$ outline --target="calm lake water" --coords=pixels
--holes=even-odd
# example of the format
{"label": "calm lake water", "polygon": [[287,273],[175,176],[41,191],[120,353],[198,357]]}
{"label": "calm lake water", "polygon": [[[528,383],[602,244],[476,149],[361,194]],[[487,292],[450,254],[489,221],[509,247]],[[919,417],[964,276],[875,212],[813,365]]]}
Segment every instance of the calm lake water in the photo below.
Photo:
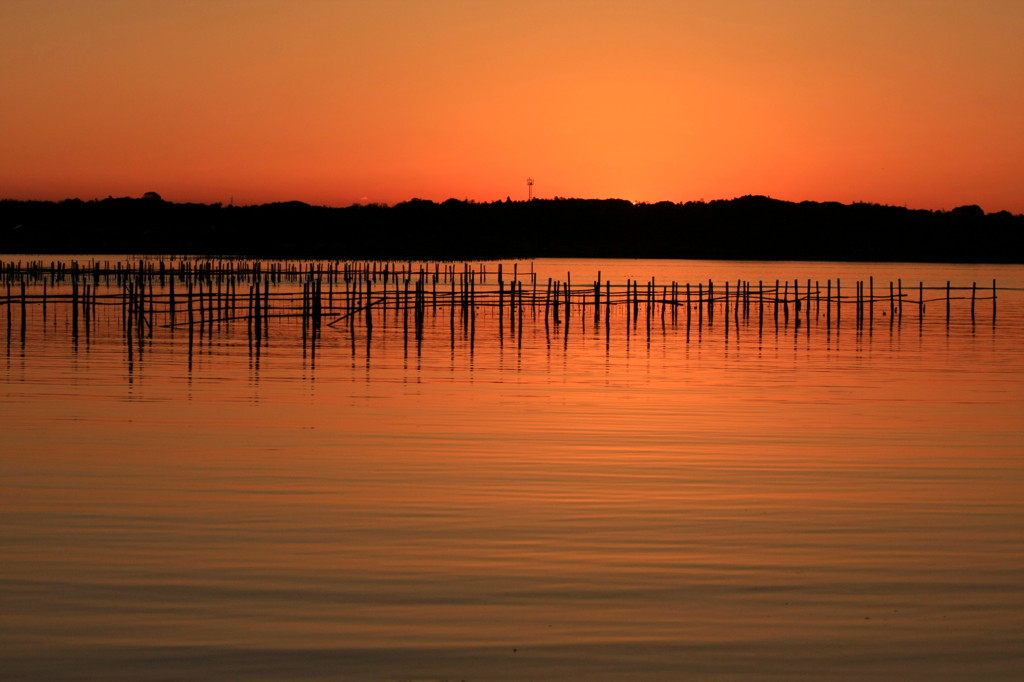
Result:
{"label": "calm lake water", "polygon": [[[190,342],[186,328],[157,328],[126,350],[120,306],[97,306],[89,335],[73,343],[66,309],[28,305],[23,333],[20,304],[0,306],[0,673],[4,680],[863,680],[1020,680],[1024,674],[1024,266],[541,260],[516,264],[520,277],[610,281],[705,282],[842,280],[844,296],[872,276],[879,294],[900,277],[909,300],[925,285],[926,311],[908,302],[894,319],[887,302],[860,328],[851,302],[838,311],[815,307],[800,325],[769,308],[709,319],[659,307],[635,320],[619,305],[596,324],[585,307],[560,324],[545,323],[543,310],[526,308],[514,328],[492,308],[479,308],[471,325],[428,306],[419,340],[405,311],[377,309],[371,337],[363,325],[324,326],[315,345],[304,340],[298,319],[272,319],[257,355],[244,319],[215,324]],[[953,299],[947,324],[944,285],[951,280],[956,296],[990,296],[993,278],[1000,287],[995,323],[990,300]]]}

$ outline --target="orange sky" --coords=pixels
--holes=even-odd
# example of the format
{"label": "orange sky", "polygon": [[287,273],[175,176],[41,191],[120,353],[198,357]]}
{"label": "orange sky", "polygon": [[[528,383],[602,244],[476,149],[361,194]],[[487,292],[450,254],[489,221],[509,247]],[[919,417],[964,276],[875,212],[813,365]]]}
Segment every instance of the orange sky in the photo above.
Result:
{"label": "orange sky", "polygon": [[629,1],[353,0],[3,0],[0,11],[0,198],[131,197],[153,190],[174,201],[254,203],[293,199],[328,205],[457,197],[483,201],[526,197],[525,177],[536,178],[535,195],[684,201],[764,194],[787,200],[865,201],[939,210],[974,202],[988,211],[1024,211],[1024,2],[1013,0],[640,0]]}

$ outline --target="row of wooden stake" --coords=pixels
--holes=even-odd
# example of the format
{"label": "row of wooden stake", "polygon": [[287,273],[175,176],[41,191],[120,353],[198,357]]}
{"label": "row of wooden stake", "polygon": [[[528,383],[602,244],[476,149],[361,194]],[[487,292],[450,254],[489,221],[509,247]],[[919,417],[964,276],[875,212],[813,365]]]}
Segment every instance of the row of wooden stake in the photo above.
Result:
{"label": "row of wooden stake", "polygon": [[14,310],[20,307],[21,329],[25,329],[27,308],[41,304],[45,320],[48,306],[70,304],[72,334],[77,338],[80,328],[88,335],[99,306],[120,305],[126,336],[152,336],[155,327],[187,327],[191,336],[197,331],[212,334],[213,324],[245,319],[252,339],[258,340],[268,332],[270,318],[301,317],[303,335],[319,334],[323,326],[335,327],[343,323],[354,330],[358,322],[372,332],[375,311],[412,311],[416,334],[421,337],[427,310],[447,309],[453,325],[457,315],[463,324],[472,324],[478,308],[497,308],[500,323],[521,324],[523,311],[529,309],[535,318],[543,315],[544,325],[568,323],[576,310],[579,318],[610,321],[612,308],[625,310],[627,322],[640,320],[642,308],[649,324],[659,309],[663,321],[667,313],[675,324],[683,314],[687,324],[713,323],[716,312],[724,315],[726,324],[749,318],[754,307],[761,324],[767,314],[788,324],[791,314],[798,323],[823,314],[827,325],[841,320],[843,307],[853,305],[856,326],[873,323],[878,306],[891,319],[901,319],[905,305],[915,306],[922,319],[928,302],[944,302],[946,322],[950,321],[953,300],[970,299],[970,318],[974,322],[978,301],[991,300],[992,323],[996,319],[998,287],[993,279],[990,295],[973,283],[968,287],[924,287],[923,282],[906,292],[900,279],[878,292],[872,279],[857,282],[849,295],[840,282],[777,281],[770,285],[745,281],[656,284],[653,279],[643,283],[631,279],[621,286],[599,278],[583,287],[552,279],[539,286],[533,276],[529,285],[517,279],[505,282],[499,269],[497,287],[478,286],[477,277],[467,272],[445,279],[427,274],[413,278],[336,280],[307,274],[300,288],[274,284],[270,276],[246,282],[230,276],[212,280],[168,278],[162,285],[158,274],[150,277],[137,274],[116,289],[99,285],[85,278],[71,277],[65,285],[51,285],[44,279],[39,284],[26,277],[16,284],[8,280],[0,305],[5,305],[9,331]]}

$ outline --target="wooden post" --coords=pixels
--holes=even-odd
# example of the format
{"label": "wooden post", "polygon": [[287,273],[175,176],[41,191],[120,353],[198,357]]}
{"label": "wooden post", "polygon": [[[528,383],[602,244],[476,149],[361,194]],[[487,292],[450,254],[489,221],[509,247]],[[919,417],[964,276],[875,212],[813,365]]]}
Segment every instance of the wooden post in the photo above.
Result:
{"label": "wooden post", "polygon": [[855,303],[855,326],[858,330],[862,328],[863,324],[863,281],[858,280],[856,284]]}
{"label": "wooden post", "polygon": [[122,331],[127,335],[127,328],[130,324],[130,308],[129,303],[130,299],[129,288],[130,284],[128,282],[121,280],[120,285],[122,289],[121,302],[122,324]]}
{"label": "wooden post", "polygon": [[975,320],[975,312],[976,290],[976,282],[972,282],[971,297],[971,304],[970,308],[972,325],[974,324]]}
{"label": "wooden post", "polygon": [[[23,347],[26,341],[26,327],[27,313],[26,309],[27,305],[26,294],[26,286],[24,274],[21,278],[20,283],[21,304],[20,309],[21,324],[20,333],[20,340]],[[86,332],[87,340],[89,335],[88,326],[88,318],[86,318]]]}
{"label": "wooden post", "polygon": [[[661,319],[663,329],[665,324],[666,307],[668,299],[668,289],[667,285],[663,285],[662,300],[660,309],[661,313],[660,317]],[[673,315],[674,313],[674,305],[673,307]]]}
{"label": "wooden post", "polygon": [[806,291],[805,302],[806,310],[805,315],[808,326],[808,334],[810,330],[811,306],[812,293],[811,286],[811,281],[808,277],[806,285]]}
{"label": "wooden post", "polygon": [[315,290],[313,304],[313,313],[314,331],[318,332],[321,326],[322,310],[321,292],[322,286],[322,281],[319,277],[315,282]]}
{"label": "wooden post", "polygon": [[475,274],[471,271],[469,286],[469,292],[470,318],[469,322],[470,326],[470,347],[471,353],[475,350],[475,314],[476,310],[475,297]]}
{"label": "wooden post", "polygon": [[950,289],[951,289],[949,280],[947,280],[946,285],[946,324],[948,328],[950,321]]}
{"label": "wooden post", "polygon": [[992,323],[994,327],[996,320],[997,292],[996,279],[993,279],[992,286]]}
{"label": "wooden post", "polygon": [[502,277],[501,265],[499,263],[498,278],[498,300],[499,322],[499,327],[503,329],[504,323],[504,283]]}
{"label": "wooden post", "polygon": [[73,272],[72,275],[72,332],[73,340],[77,341],[78,335],[78,288],[77,273]]}
{"label": "wooden post", "polygon": [[870,276],[869,279],[869,313],[869,327],[873,327],[874,292],[873,276]]}
{"label": "wooden post", "polygon": [[168,297],[168,305],[169,321],[173,332],[176,311],[175,308],[175,287],[174,289],[175,278],[172,270],[169,276],[168,283],[169,288]]}
{"label": "wooden post", "polygon": [[724,336],[727,342],[728,341],[730,328],[729,300],[729,282],[727,279],[724,284],[723,297],[723,308],[724,330]]}
{"label": "wooden post", "polygon": [[734,304],[734,320],[738,333],[739,327],[739,320],[741,312],[741,306],[745,305],[743,301],[743,285],[741,280],[738,280],[736,287]]}
{"label": "wooden post", "polygon": [[794,299],[793,306],[793,311],[796,325],[799,325],[802,308],[802,303],[800,298],[799,283],[799,279],[794,279],[793,295]]}
{"label": "wooden post", "polygon": [[550,290],[551,300],[550,304],[553,324],[561,324],[561,281],[557,280],[552,280]]}
{"label": "wooden post", "polygon": [[611,316],[611,280],[604,280],[604,325],[606,329],[611,324],[610,320]]}
{"label": "wooden post", "polygon": [[[199,308],[198,312],[199,320],[200,336],[205,329],[205,307],[203,291],[203,281],[201,278],[197,283],[198,287],[197,296],[197,300]],[[138,281],[136,284],[136,290],[138,287]]]}
{"label": "wooden post", "polygon": [[841,286],[841,279],[837,277],[836,284],[836,314],[837,330],[841,325],[841,307],[842,303]]}
{"label": "wooden post", "polygon": [[703,292],[703,285],[700,281],[698,284],[698,295],[697,299],[698,319],[698,329],[702,329],[704,309]]}
{"label": "wooden post", "polygon": [[302,341],[303,357],[305,357],[305,352],[310,325],[311,315],[311,296],[310,292],[311,282],[308,278],[302,281],[302,291],[300,315],[302,334]]}
{"label": "wooden post", "polygon": [[[85,329],[86,342],[88,345],[91,334],[91,328],[94,324],[95,301],[96,295],[96,284],[91,287],[87,284],[83,284],[83,321]],[[150,325],[150,337],[152,334],[152,328]],[[90,289],[92,294],[90,298]]]}
{"label": "wooden post", "polygon": [[[194,285],[193,280],[190,276],[188,280],[187,297],[187,314],[189,333],[189,348],[191,349],[193,344],[194,332]],[[259,332],[257,328],[257,337],[258,339]],[[131,309],[131,305],[129,303],[129,309]],[[258,319],[258,311],[257,313],[257,321]]]}
{"label": "wooden post", "polygon": [[519,347],[521,347],[522,341],[522,333],[523,329],[522,318],[524,312],[523,297],[523,285],[522,281],[515,280],[517,281],[517,303],[518,307],[517,316],[517,324],[518,334],[517,336]]}
{"label": "wooden post", "polygon": [[897,281],[898,304],[897,311],[901,321],[902,321],[903,303],[903,299],[902,280],[900,277]]}
{"label": "wooden post", "polygon": [[[127,317],[125,321],[124,331],[125,337],[125,344],[130,365],[133,360],[133,346],[132,331],[135,324],[133,317],[135,315],[134,304],[134,290],[126,274],[124,280],[124,300]],[[191,354],[191,344],[190,346],[190,356]],[[126,273],[128,269],[126,266]]]}
{"label": "wooden post", "polygon": [[364,307],[365,311],[365,320],[368,336],[372,331],[373,324],[372,313],[372,282],[369,276],[366,280],[366,302]]}
{"label": "wooden post", "polygon": [[779,300],[780,289],[779,286],[779,280],[776,278],[773,298],[774,306],[774,321],[777,328],[778,322]]}
{"label": "wooden post", "polygon": [[789,317],[788,290],[788,281],[784,281],[784,286],[782,299],[782,303],[784,319],[784,324],[788,325]]}
{"label": "wooden post", "polygon": [[253,331],[253,319],[255,303],[254,285],[250,282],[248,297],[248,305],[246,317],[246,321],[248,342],[251,350]]}
{"label": "wooden post", "polygon": [[686,316],[687,326],[689,327],[691,320],[691,289],[690,284],[688,281],[686,284]]}
{"label": "wooden post", "polygon": [[571,289],[570,280],[567,280],[564,284],[564,300],[565,312],[564,317],[568,330],[568,325],[571,320],[571,310],[570,305]]}
{"label": "wooden post", "polygon": [[647,294],[646,317],[645,315],[648,342],[650,339],[650,331],[653,314],[654,286],[654,280],[653,277],[647,285]]}
{"label": "wooden post", "polygon": [[515,299],[516,295],[516,280],[514,279],[510,282],[509,289],[509,308],[510,332],[512,336],[515,336],[515,326],[516,322],[515,318],[516,308],[516,303]]}
{"label": "wooden post", "polygon": [[763,284],[763,280],[759,280],[758,291],[758,318],[759,330],[763,328],[763,303],[764,299]]}
{"label": "wooden post", "polygon": [[263,282],[264,294],[263,292],[264,306],[263,323],[264,327],[263,331],[264,333],[264,337],[269,338],[270,299],[269,286],[270,288],[270,277],[266,277]]}

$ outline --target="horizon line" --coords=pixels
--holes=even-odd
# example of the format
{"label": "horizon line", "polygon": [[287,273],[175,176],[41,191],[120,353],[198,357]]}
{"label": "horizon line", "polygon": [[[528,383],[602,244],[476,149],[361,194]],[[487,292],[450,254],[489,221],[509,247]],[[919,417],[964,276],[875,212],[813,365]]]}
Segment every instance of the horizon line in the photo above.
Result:
{"label": "horizon line", "polygon": [[946,213],[962,208],[980,208],[985,215],[1009,214],[1013,216],[1024,216],[1024,213],[1015,213],[1008,210],[986,211],[977,203],[964,204],[948,209],[924,208],[911,208],[905,204],[887,204],[873,201],[859,200],[846,203],[835,200],[799,200],[781,199],[763,194],[745,194],[732,197],[707,200],[703,198],[680,201],[674,201],[666,199],[653,201],[627,199],[619,197],[590,197],[570,196],[534,197],[526,199],[512,199],[508,196],[504,199],[480,200],[450,196],[440,201],[416,196],[392,203],[369,201],[358,201],[345,205],[312,203],[298,199],[288,199],[255,203],[235,203],[232,196],[228,202],[182,201],[163,198],[159,193],[150,191],[140,196],[110,196],[85,199],[78,197],[66,197],[62,199],[32,199],[8,197],[0,197],[0,202],[27,202],[50,203],[79,202],[86,203],[113,200],[158,200],[164,203],[182,205],[192,204],[239,208],[257,207],[278,204],[300,204],[316,208],[333,209],[344,209],[356,207],[379,207],[392,208],[401,204],[420,202],[438,205],[453,201],[460,203],[479,205],[505,204],[509,203],[520,204],[551,201],[620,201],[636,206],[651,206],[661,204],[684,206],[688,204],[707,204],[745,199],[766,199],[777,202],[798,205],[806,203],[817,204],[835,204],[848,207],[862,205],[937,213]]}

